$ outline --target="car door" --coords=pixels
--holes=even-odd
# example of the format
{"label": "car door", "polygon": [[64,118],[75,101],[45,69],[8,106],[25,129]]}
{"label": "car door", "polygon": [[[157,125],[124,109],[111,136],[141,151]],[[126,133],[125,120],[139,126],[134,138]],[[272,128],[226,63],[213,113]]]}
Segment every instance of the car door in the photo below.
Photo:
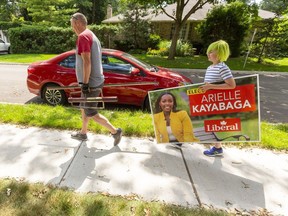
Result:
{"label": "car door", "polygon": [[136,105],[140,107],[144,99],[147,94],[147,92],[144,87],[140,84],[135,86],[136,85],[130,86],[128,85],[129,83],[142,82],[145,80],[145,76],[134,76],[131,72],[135,66],[124,60],[114,56],[104,55],[102,57],[102,62],[105,79],[105,85],[103,91],[104,96],[117,96],[118,100],[118,103]]}
{"label": "car door", "polygon": [[[71,54],[73,55],[70,55],[65,58],[58,63],[55,72],[55,81],[60,84],[60,83],[64,86],[77,86],[78,84],[75,71],[75,65],[76,63],[75,54]],[[75,88],[77,89],[68,89],[64,91],[67,93],[67,96],[79,97],[80,95],[79,88]]]}
{"label": "car door", "polygon": [[58,63],[56,70],[57,78],[58,80],[59,78],[59,82],[66,86],[69,85],[77,85],[77,81],[75,71],[75,66],[76,62],[75,58],[75,54],[73,54],[68,56]]}

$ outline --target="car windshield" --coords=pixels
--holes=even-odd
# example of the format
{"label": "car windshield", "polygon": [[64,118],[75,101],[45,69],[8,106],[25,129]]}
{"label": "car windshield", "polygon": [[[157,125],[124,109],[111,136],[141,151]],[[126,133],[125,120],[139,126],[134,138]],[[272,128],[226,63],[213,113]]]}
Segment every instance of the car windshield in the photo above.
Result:
{"label": "car windshield", "polygon": [[157,72],[158,70],[159,69],[155,66],[151,65],[136,58],[129,54],[125,53],[122,55],[125,59],[126,58],[138,64],[142,67],[152,72]]}

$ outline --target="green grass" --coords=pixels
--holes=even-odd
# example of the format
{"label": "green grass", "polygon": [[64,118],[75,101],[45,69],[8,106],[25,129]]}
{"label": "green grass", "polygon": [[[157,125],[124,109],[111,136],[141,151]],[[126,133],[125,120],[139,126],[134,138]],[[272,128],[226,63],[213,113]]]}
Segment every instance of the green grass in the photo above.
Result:
{"label": "green grass", "polygon": [[261,124],[261,136],[262,140],[261,142],[263,147],[271,149],[284,150],[288,151],[288,141],[287,143],[288,137],[288,124],[269,124],[265,122]]}
{"label": "green grass", "polygon": [[[176,57],[175,60],[168,60],[167,57],[151,56],[143,54],[132,54],[136,57],[148,63],[168,68],[198,69],[206,69],[210,64],[206,56],[182,57]],[[264,63],[257,63],[257,58],[249,58],[246,64],[245,68],[243,68],[245,57],[241,57],[237,58],[229,58],[227,63],[232,70],[261,71],[267,71],[288,72],[288,58],[274,59],[275,60],[268,59],[264,59]],[[0,55],[0,62],[5,63],[24,63],[29,64],[33,62],[45,60],[55,56],[57,54],[12,54],[8,55]]]}
{"label": "green grass", "polygon": [[8,55],[0,55],[0,62],[5,63],[20,63],[31,64],[29,63],[40,61],[49,59],[55,56],[55,54],[10,54]]}
{"label": "green grass", "polygon": [[[55,128],[65,130],[79,130],[81,127],[81,118],[79,110],[69,107],[58,106],[54,107],[47,105],[30,104],[24,105],[0,104],[0,123],[7,123],[18,124],[28,126],[34,126],[48,128]],[[107,110],[100,110],[100,113],[107,117],[113,125],[122,127],[125,136],[150,137],[154,137],[154,131],[151,113],[146,113],[139,110],[121,109],[111,110],[105,109]],[[262,121],[261,126],[261,142],[249,143],[238,143],[234,145],[248,146],[252,146],[277,150],[288,150],[288,124],[270,124]],[[95,133],[106,134],[110,133],[105,128],[90,120],[89,130]]]}
{"label": "green grass", "polygon": [[[78,130],[81,129],[81,116],[79,110],[71,107],[58,106],[54,107],[47,105],[39,105],[35,104],[23,105],[0,104],[0,122],[5,123],[19,124],[23,125],[50,128],[74,130]],[[144,113],[140,110],[131,110],[127,109],[113,110],[106,109],[98,111],[108,118],[113,125],[121,127],[125,131],[125,135],[129,136],[150,137],[154,136],[154,130],[152,124],[152,117],[150,113]],[[93,121],[90,121],[89,130],[96,133],[108,134],[109,132],[103,127]]]}
{"label": "green grass", "polygon": [[[160,66],[168,68],[172,68],[195,69],[206,69],[211,63],[208,61],[206,56],[182,57],[176,57],[175,60],[168,60],[167,57],[152,56],[140,55],[134,55],[138,58],[142,60],[151,64]],[[243,56],[238,58],[228,58],[227,65],[233,70],[259,71],[267,71],[284,72],[288,72],[288,58],[285,58],[273,60],[265,59],[263,63],[257,63],[257,59],[253,58],[249,58],[244,69],[243,67],[245,60]]]}
{"label": "green grass", "polygon": [[[223,216],[229,214],[214,209],[210,210],[206,210],[203,208],[187,208],[174,205],[168,205],[158,202],[147,202],[142,200],[135,196],[127,196],[123,197],[119,196],[112,196],[108,194],[95,193],[76,193],[67,189],[59,188],[49,185],[44,185],[40,183],[30,184],[23,181],[17,181],[14,179],[2,179],[0,182],[0,210],[0,216],[22,216],[56,216],[60,215],[67,216],[113,216],[117,215],[122,216],[130,215],[141,216],[151,216],[155,215],[160,216],[175,216],[179,215],[184,216],[197,216],[201,215],[214,216]],[[11,195],[7,197],[7,189],[11,189]]]}

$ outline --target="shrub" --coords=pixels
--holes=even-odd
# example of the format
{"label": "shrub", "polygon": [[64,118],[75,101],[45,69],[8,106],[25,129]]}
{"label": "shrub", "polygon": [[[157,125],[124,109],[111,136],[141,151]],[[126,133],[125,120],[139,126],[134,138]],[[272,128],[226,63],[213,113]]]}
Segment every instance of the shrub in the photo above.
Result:
{"label": "shrub", "polygon": [[[194,51],[192,46],[190,43],[179,40],[178,39],[176,50],[176,56],[182,56],[180,57],[187,56],[193,56]],[[163,40],[158,44],[158,50],[154,49],[148,49],[148,50],[147,54],[150,55],[164,56],[168,56],[170,47],[171,45],[171,41]]]}
{"label": "shrub", "polygon": [[169,49],[171,42],[166,40],[163,40],[159,42],[157,46],[158,49],[153,49],[149,48],[147,52],[148,55],[163,56],[167,56],[169,53]]}
{"label": "shrub", "polygon": [[161,37],[159,35],[155,34],[151,34],[150,33],[149,38],[147,42],[148,44],[148,48],[152,49],[156,49],[158,44],[160,43],[161,39]]}
{"label": "shrub", "polygon": [[133,47],[129,41],[125,40],[114,40],[115,48],[116,49],[126,52],[130,52],[128,51],[131,50]]}
{"label": "shrub", "polygon": [[183,42],[185,41],[178,40],[176,50],[176,56],[182,56],[180,57],[187,56],[193,56],[193,49],[192,45],[188,42]]}
{"label": "shrub", "polygon": [[[37,26],[25,26],[14,28],[10,28],[8,32],[9,38],[11,43],[11,47],[14,53],[61,53],[75,48],[76,35],[69,26],[69,28],[53,27],[41,26]],[[95,33],[101,42],[103,47],[110,47],[112,46],[110,38],[114,36],[117,31],[117,27],[113,26],[101,25],[96,26],[88,26],[88,28]]]}
{"label": "shrub", "polygon": [[14,22],[0,21],[0,30],[8,30],[9,28],[13,28],[21,26],[23,24],[20,22]]}
{"label": "shrub", "polygon": [[48,28],[43,26],[26,26],[22,27],[12,28],[8,31],[9,38],[11,43],[11,47],[14,53],[60,53],[71,49],[75,47],[75,37],[72,29],[65,28],[53,27]]}
{"label": "shrub", "polygon": [[115,47],[114,38],[117,34],[119,31],[119,27],[115,25],[109,25],[103,24],[101,25],[94,25],[88,26],[89,29],[94,32],[100,41],[103,48],[104,47],[109,48],[113,48]]}

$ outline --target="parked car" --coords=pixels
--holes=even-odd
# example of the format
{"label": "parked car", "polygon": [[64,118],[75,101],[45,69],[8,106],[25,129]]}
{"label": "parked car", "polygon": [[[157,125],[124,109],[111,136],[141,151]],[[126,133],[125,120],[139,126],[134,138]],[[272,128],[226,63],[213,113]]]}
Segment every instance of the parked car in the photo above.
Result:
{"label": "parked car", "polygon": [[5,40],[0,39],[0,52],[8,52],[6,53],[10,54],[10,43],[3,41]]}
{"label": "parked car", "polygon": [[[116,103],[123,104],[134,105],[149,109],[148,91],[160,89],[180,86],[193,83],[190,79],[176,72],[164,68],[151,65],[141,61],[129,54],[118,50],[106,49],[102,49],[102,58],[103,70],[105,78],[105,83],[103,90],[103,96],[117,96],[118,102]],[[71,89],[59,90],[51,90],[46,88],[50,86],[68,86],[77,85],[75,70],[75,50],[70,50],[46,61],[32,63],[28,68],[27,85],[30,92],[40,96],[47,103],[51,105],[63,105],[67,103],[67,99],[72,95],[74,96],[75,90]],[[153,84],[145,85],[141,85],[141,82],[156,82]],[[126,84],[138,82],[139,85],[130,86]],[[108,84],[120,84],[120,86],[105,86]]]}

